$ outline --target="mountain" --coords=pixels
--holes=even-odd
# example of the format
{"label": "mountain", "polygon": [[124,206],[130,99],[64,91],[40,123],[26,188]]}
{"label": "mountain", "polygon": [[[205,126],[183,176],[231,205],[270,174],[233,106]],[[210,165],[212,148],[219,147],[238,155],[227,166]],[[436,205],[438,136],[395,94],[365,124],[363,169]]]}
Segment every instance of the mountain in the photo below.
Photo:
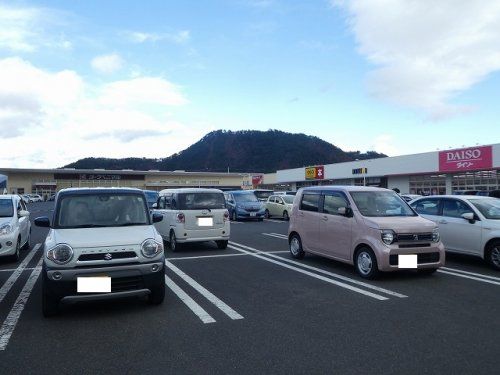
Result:
{"label": "mountain", "polygon": [[259,172],[270,173],[280,169],[286,169],[313,165],[334,163],[375,158],[386,157],[386,155],[370,151],[366,153],[355,152],[346,152],[335,146],[317,137],[300,134],[289,133],[277,130],[259,131],[252,130],[234,131],[217,130],[209,133],[200,140],[181,152],[162,159],[134,158],[115,159],[103,158],[84,158],[64,167],[70,168],[87,169],[102,168],[106,169],[161,170],[175,170],[225,172],[228,168],[232,172]]}

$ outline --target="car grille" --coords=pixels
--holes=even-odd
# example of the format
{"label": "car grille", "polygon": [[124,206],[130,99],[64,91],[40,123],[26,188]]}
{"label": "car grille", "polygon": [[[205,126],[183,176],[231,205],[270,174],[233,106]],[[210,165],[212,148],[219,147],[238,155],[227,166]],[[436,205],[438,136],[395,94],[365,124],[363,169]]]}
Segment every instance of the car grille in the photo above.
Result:
{"label": "car grille", "polygon": [[144,288],[144,282],[142,276],[130,276],[132,277],[112,278],[111,283],[111,292],[117,292],[133,290],[142,289]]}
{"label": "car grille", "polygon": [[[417,264],[419,264],[434,263],[439,262],[440,256],[439,252],[431,252],[429,253],[425,253],[417,254]],[[398,264],[398,254],[391,254],[389,257],[389,261],[390,265],[395,266],[399,265]]]}
{"label": "car grille", "polygon": [[432,241],[432,233],[413,233],[409,234],[397,234],[397,240],[400,242],[405,242],[426,241]]}
{"label": "car grille", "polygon": [[244,209],[248,212],[257,212],[261,210],[258,208],[246,208]]}
{"label": "car grille", "polygon": [[[81,254],[78,259],[78,261],[93,261],[117,259],[124,259],[133,258],[137,257],[136,253],[132,251],[127,251],[125,252],[117,252],[103,253]],[[112,258],[110,259],[106,259],[106,254],[111,254]]]}

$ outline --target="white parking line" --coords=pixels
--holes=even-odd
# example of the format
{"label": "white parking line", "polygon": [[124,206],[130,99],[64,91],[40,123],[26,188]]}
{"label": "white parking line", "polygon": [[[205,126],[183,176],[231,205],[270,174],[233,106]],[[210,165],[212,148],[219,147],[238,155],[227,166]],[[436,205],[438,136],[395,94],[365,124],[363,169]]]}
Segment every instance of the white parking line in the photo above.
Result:
{"label": "white parking line", "polygon": [[283,223],[287,221],[284,220],[279,220],[267,219],[263,219],[266,221],[278,223]]}
{"label": "white parking line", "polygon": [[364,295],[378,300],[387,300],[388,298],[356,287],[326,277],[321,275],[304,270],[304,269],[287,264],[281,261],[275,260],[262,255],[266,253],[257,253],[246,250],[243,248],[235,247],[238,246],[246,247],[247,246],[231,242],[230,248],[243,252],[258,258],[278,265],[283,267],[312,277],[326,282],[335,285]]}
{"label": "white parking line", "polygon": [[41,244],[40,243],[35,245],[31,251],[26,256],[0,289],[0,303],[4,299],[6,295],[17,280],[33,257],[37,252]]}
{"label": "white parking line", "polygon": [[[16,271],[16,269],[0,269],[0,272],[9,272]],[[22,270],[25,271],[36,269],[34,268],[36,267],[26,267]]]}
{"label": "white parking line", "polygon": [[[172,257],[168,259],[169,261],[184,260],[196,259],[211,258],[227,257],[240,256],[248,256],[248,254],[242,253],[238,253],[236,254],[219,254],[215,255],[197,256],[177,257],[174,258]],[[284,250],[286,251],[280,251],[264,252],[267,253],[288,253],[288,251]]]}
{"label": "white parking line", "polygon": [[444,270],[439,269],[436,271],[445,274],[451,275],[464,278],[478,281],[495,285],[500,285],[500,282],[489,280],[484,278],[474,277],[476,276],[471,276],[464,274],[456,272],[451,272]]}
{"label": "white parking line", "polygon": [[273,237],[281,239],[283,239],[287,240],[288,238],[285,236],[280,234],[272,233],[261,233],[266,236]]}
{"label": "white parking line", "polygon": [[33,288],[41,272],[41,265],[43,260],[43,256],[39,261],[36,268],[32,272],[18,297],[15,302],[12,308],[0,329],[0,351],[5,350],[7,346],[11,336],[16,326],[22,312],[27,302]]}
{"label": "white parking line", "polygon": [[441,267],[440,270],[444,270],[452,272],[462,273],[465,274],[479,277],[493,280],[498,281],[500,281],[500,278],[488,275],[481,274],[458,269],[445,267]]}
{"label": "white parking line", "polygon": [[213,294],[205,288],[198,283],[193,279],[167,260],[166,259],[165,265],[185,281],[212,303],[223,312],[230,318],[234,320],[243,319],[243,316],[242,316]]}
{"label": "white parking line", "polygon": [[[406,298],[409,296],[383,288],[354,279],[335,273],[319,268],[315,267],[299,262],[293,260],[280,257],[269,253],[264,254],[269,254],[269,258],[270,257],[299,266],[303,268],[309,269],[314,271],[320,273],[354,284],[362,286],[366,288],[378,291],[395,297],[402,298]],[[238,246],[244,247],[250,250],[258,250],[239,244]]]}
{"label": "white parking line", "polygon": [[168,288],[169,287],[194,314],[198,316],[203,323],[207,324],[216,322],[214,318],[213,318],[198,304],[186,293],[171,279],[165,275],[165,282]]}
{"label": "white parking line", "polygon": [[230,224],[245,224],[243,222],[235,221],[230,221]]}

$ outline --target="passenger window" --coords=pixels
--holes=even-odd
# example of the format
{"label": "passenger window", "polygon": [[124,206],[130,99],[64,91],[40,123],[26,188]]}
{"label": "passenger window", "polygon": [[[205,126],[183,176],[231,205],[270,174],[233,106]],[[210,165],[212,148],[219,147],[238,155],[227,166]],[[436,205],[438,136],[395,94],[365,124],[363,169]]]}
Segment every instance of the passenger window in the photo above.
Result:
{"label": "passenger window", "polygon": [[300,210],[306,211],[317,212],[318,212],[319,202],[319,194],[304,193],[302,197],[302,200],[300,206]]}
{"label": "passenger window", "polygon": [[338,215],[338,208],[343,207],[348,207],[349,205],[348,201],[346,199],[341,193],[337,192],[332,192],[334,193],[329,193],[324,196],[323,211],[325,213],[334,215]]}
{"label": "passenger window", "polygon": [[435,216],[439,215],[439,200],[435,199],[429,199],[425,200],[425,199],[417,202],[413,205],[412,206],[415,210],[417,213],[427,215],[435,215]]}
{"label": "passenger window", "polygon": [[448,199],[443,201],[443,216],[451,217],[456,218],[460,218],[462,214],[467,213],[473,213],[472,209],[467,205],[461,201]]}

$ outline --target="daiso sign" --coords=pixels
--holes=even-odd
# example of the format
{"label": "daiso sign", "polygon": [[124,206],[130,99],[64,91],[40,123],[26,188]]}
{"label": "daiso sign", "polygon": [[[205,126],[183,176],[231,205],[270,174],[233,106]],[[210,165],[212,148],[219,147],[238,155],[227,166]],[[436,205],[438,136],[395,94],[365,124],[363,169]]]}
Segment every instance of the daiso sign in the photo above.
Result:
{"label": "daiso sign", "polygon": [[470,170],[487,169],[492,167],[492,146],[483,146],[479,147],[475,147],[444,151],[439,152],[439,172],[454,171],[463,171]]}

